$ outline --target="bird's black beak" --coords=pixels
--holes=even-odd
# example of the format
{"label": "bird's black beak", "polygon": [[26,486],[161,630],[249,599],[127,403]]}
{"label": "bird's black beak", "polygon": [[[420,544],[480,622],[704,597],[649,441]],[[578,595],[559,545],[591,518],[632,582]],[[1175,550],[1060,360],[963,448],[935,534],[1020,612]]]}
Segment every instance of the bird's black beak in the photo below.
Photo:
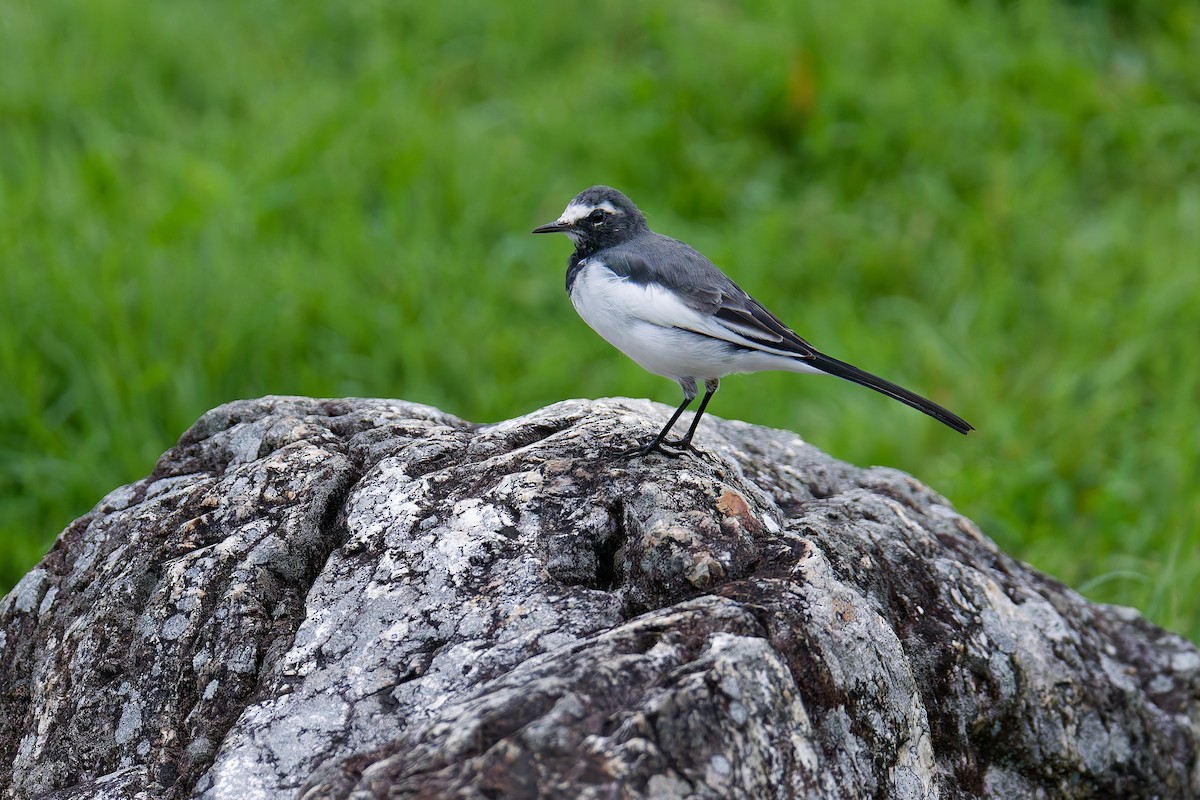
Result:
{"label": "bird's black beak", "polygon": [[549,233],[566,232],[570,226],[560,222],[556,221],[551,223],[545,224],[533,229],[532,233],[536,234],[543,233]]}

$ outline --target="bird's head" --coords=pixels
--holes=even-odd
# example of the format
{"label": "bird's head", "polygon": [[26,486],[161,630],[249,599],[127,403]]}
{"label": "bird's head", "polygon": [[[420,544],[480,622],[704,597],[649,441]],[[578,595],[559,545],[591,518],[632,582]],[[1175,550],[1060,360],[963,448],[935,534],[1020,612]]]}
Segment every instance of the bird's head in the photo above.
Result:
{"label": "bird's head", "polygon": [[577,195],[568,205],[561,216],[554,222],[534,228],[533,233],[565,233],[574,241],[577,251],[592,252],[624,242],[647,230],[645,218],[638,208],[621,192],[606,186],[593,186]]}

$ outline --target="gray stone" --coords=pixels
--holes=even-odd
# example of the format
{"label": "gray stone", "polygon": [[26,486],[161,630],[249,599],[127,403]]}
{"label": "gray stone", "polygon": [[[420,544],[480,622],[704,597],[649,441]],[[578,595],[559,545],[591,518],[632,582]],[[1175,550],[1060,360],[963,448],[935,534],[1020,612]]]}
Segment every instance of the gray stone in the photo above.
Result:
{"label": "gray stone", "polygon": [[270,398],[228,404],[204,415],[143,481],[113,492],[61,534],[52,550],[0,604],[0,795],[23,798],[741,798],[1200,797],[1200,653],[1127,609],[1099,606],[1002,553],[943,498],[902,472],[841,464],[788,433],[708,417],[695,456],[617,460],[632,436],[653,436],[669,408],[627,400],[569,401],[496,425],[472,425],[431,408],[396,401]]}

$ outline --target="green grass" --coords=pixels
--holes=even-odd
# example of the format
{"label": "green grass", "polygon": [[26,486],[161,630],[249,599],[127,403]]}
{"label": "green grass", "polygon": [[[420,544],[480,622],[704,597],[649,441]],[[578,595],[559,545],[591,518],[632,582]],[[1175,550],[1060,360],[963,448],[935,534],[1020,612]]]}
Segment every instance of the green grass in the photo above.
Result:
{"label": "green grass", "polygon": [[841,382],[778,374],[730,378],[712,406],[716,414],[789,429],[849,462],[898,466],[941,490],[1005,549],[1100,600],[1137,606],[1158,622],[1200,640],[1200,412],[1200,7],[1194,3],[784,2],[595,3],[575,6],[489,2],[308,4],[277,2],[0,0],[0,591],[31,567],[61,528],[115,486],[138,478],[198,415],[221,402],[271,393],[390,396],[428,403],[477,422],[507,418],[566,397],[628,394],[676,403],[677,387],[630,364],[578,321],[561,287],[568,243],[528,235],[586,185],[604,181],[630,193],[658,230],[692,242],[821,348],[936,398],[979,427],[966,439],[887,399]]}

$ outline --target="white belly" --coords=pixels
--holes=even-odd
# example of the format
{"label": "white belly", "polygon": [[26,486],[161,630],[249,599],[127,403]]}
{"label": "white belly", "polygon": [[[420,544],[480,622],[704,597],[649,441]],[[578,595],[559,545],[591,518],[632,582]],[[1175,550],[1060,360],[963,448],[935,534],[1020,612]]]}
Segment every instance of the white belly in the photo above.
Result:
{"label": "white belly", "polygon": [[668,290],[652,285],[640,285],[621,278],[602,266],[585,262],[573,283],[570,298],[580,317],[607,341],[648,371],[673,379],[692,378],[698,381],[719,378],[732,373],[780,369],[792,371],[813,371],[794,359],[740,348],[719,339],[698,334],[683,328],[702,329],[706,322],[701,314],[674,297]]}

